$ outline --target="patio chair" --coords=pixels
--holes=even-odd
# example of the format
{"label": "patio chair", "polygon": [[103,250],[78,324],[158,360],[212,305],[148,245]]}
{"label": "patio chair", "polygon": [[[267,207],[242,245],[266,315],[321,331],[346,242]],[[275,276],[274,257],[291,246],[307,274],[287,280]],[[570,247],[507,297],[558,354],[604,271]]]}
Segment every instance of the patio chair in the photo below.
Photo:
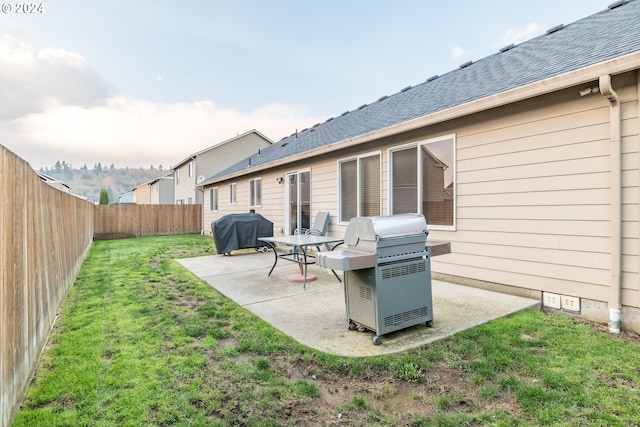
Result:
{"label": "patio chair", "polygon": [[[294,235],[305,234],[316,235],[321,236],[325,236],[327,231],[330,220],[329,212],[319,211],[316,215],[312,228],[308,229],[304,228],[296,228],[294,231]],[[296,255],[298,254],[299,248],[295,245],[291,251]],[[321,250],[320,246],[316,246],[316,250],[319,251]],[[329,250],[330,248],[328,244],[325,244],[326,249]]]}

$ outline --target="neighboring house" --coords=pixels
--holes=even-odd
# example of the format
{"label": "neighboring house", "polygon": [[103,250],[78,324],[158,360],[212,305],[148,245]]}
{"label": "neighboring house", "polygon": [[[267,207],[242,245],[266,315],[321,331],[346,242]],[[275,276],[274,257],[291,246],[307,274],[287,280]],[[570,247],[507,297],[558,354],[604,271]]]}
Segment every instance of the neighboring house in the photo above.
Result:
{"label": "neighboring house", "polygon": [[173,172],[169,172],[163,175],[145,182],[139,185],[132,190],[133,196],[133,203],[138,204],[174,204],[174,195]]}
{"label": "neighboring house", "polygon": [[36,171],[37,175],[46,183],[55,188],[56,188],[61,191],[68,193],[70,193],[70,186],[63,182],[57,179],[47,175],[41,172]]}
{"label": "neighboring house", "polygon": [[144,183],[137,186],[133,188],[132,193],[133,203],[138,205],[151,204],[151,196],[150,183],[153,181],[148,181]]}
{"label": "neighboring house", "polygon": [[274,142],[255,129],[221,142],[191,155],[175,165],[172,169],[174,181],[174,192],[175,204],[202,204],[202,189],[196,186],[207,177],[217,173],[244,158],[262,149],[269,147]]}
{"label": "neighboring house", "polygon": [[150,200],[150,204],[174,204],[175,197],[174,196],[174,184],[173,173],[170,172],[149,182]]}
{"label": "neighboring house", "polygon": [[294,226],[319,211],[331,212],[330,235],[342,236],[351,217],[365,215],[385,215],[416,211],[426,214],[430,239],[452,241],[452,253],[431,260],[435,278],[542,299],[545,305],[581,314],[590,319],[609,322],[611,332],[617,332],[621,308],[623,327],[640,330],[640,116],[639,111],[640,72],[640,0],[615,2],[606,10],[566,26],[555,27],[540,36],[520,44],[507,46],[489,57],[463,64],[456,69],[291,135],[204,181],[204,227],[222,215],[254,209],[273,222],[276,234],[290,234]]}
{"label": "neighboring house", "polygon": [[133,190],[120,194],[118,197],[118,205],[129,205],[134,204],[133,195]]}

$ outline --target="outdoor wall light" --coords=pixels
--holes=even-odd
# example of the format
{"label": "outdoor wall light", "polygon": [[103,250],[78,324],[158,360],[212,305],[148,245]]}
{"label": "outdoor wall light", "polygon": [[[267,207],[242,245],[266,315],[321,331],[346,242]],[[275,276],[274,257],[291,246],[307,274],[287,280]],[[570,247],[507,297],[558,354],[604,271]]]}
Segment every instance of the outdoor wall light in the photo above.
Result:
{"label": "outdoor wall light", "polygon": [[277,177],[276,180],[278,184],[282,184],[283,180],[283,177]]}

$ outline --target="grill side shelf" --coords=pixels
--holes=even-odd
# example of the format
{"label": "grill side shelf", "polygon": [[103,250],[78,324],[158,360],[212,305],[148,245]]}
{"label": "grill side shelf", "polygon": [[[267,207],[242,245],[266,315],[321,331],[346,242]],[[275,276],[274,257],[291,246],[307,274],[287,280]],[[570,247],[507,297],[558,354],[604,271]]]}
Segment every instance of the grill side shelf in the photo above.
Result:
{"label": "grill side shelf", "polygon": [[335,249],[337,250],[326,252],[320,252],[316,254],[316,265],[321,267],[335,270],[348,271],[374,267],[376,260],[376,253],[364,252],[345,249]]}

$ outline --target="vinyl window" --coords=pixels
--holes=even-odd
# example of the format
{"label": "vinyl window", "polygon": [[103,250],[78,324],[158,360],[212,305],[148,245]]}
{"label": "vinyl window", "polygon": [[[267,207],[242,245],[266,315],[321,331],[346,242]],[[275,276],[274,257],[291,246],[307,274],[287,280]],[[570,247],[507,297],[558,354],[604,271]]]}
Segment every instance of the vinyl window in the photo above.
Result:
{"label": "vinyl window", "polygon": [[250,208],[259,207],[261,206],[261,178],[257,178],[249,180],[249,202]]}
{"label": "vinyl window", "polygon": [[237,184],[232,182],[229,186],[229,203],[232,205],[236,204],[237,200]]}
{"label": "vinyl window", "polygon": [[430,228],[439,229],[455,229],[455,137],[451,135],[444,137],[436,138],[397,148],[391,149],[389,157],[390,165],[389,181],[390,191],[390,214],[413,213],[423,213]]}
{"label": "vinyl window", "polygon": [[218,188],[211,188],[210,191],[210,211],[217,211],[218,209]]}
{"label": "vinyl window", "polygon": [[339,214],[339,222],[347,222],[352,218],[358,216],[376,216],[381,214],[381,182],[380,178],[381,174],[380,157],[380,153],[373,153],[339,161],[339,199],[340,203]]}

